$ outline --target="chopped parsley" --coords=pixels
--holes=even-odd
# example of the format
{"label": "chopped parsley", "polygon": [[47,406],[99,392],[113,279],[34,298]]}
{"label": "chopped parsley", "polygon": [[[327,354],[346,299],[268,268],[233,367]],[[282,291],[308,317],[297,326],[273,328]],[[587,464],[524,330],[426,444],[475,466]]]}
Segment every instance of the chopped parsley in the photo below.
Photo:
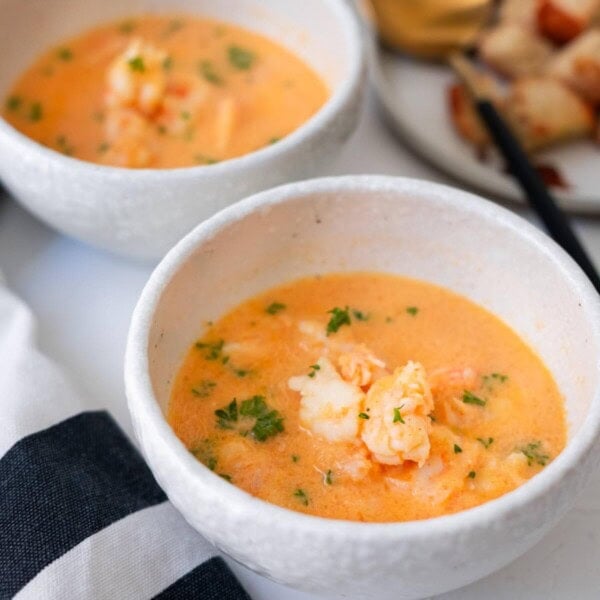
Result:
{"label": "chopped parsley", "polygon": [[269,140],[268,145],[272,145],[278,142],[283,138],[280,137],[273,137]]}
{"label": "chopped parsley", "polygon": [[230,46],[228,49],[228,57],[231,64],[236,68],[240,70],[247,70],[251,68],[255,62],[256,56],[254,53],[238,46]]}
{"label": "chopped parsley", "polygon": [[119,25],[118,30],[120,33],[127,34],[131,33],[136,27],[136,23],[133,21],[129,20],[123,22]]}
{"label": "chopped parsley", "polygon": [[232,482],[232,477],[228,474],[222,473],[217,474],[223,479],[230,483]]}
{"label": "chopped parsley", "polygon": [[344,325],[350,325],[351,323],[349,309],[347,306],[343,309],[335,307],[327,312],[333,316],[331,316],[326,328],[327,335],[330,335],[331,333],[335,333]]}
{"label": "chopped parsley", "polygon": [[247,376],[251,373],[251,370],[247,369],[236,368],[232,368],[233,372],[234,373],[236,377],[243,378]]}
{"label": "chopped parsley", "polygon": [[266,312],[271,315],[275,315],[280,312],[286,309],[287,308],[285,304],[278,302],[272,302],[270,305],[265,308],[265,312]]}
{"label": "chopped parsley", "polygon": [[474,471],[470,471],[468,475],[468,478],[473,479],[476,477],[476,472]]}
{"label": "chopped parsley", "polygon": [[236,429],[244,436],[250,435],[259,442],[263,442],[284,430],[283,418],[277,410],[270,409],[263,397],[257,395],[240,403],[239,408],[236,398],[226,407],[214,411],[217,418],[217,426],[222,429]]}
{"label": "chopped parsley", "polygon": [[211,61],[205,60],[199,63],[198,68],[199,74],[207,81],[215,85],[222,85],[223,81],[222,77],[216,72],[214,65]]}
{"label": "chopped parsley", "polygon": [[207,439],[190,449],[190,451],[195,457],[212,471],[214,471],[217,465],[217,459],[214,454],[213,449],[211,442]]}
{"label": "chopped parsley", "polygon": [[355,309],[353,309],[352,313],[354,318],[359,321],[366,321],[369,319],[369,315],[359,310]]}
{"label": "chopped parsley", "polygon": [[297,463],[299,460],[300,459],[299,455],[294,455],[296,454],[292,455],[291,454],[291,458],[292,462]]}
{"label": "chopped parsley", "polygon": [[223,355],[222,351],[225,343],[223,339],[212,342],[197,342],[195,345],[196,348],[205,351],[204,356],[205,359],[211,361],[221,360],[225,365],[228,361],[228,357],[224,356]]}
{"label": "chopped parsley", "polygon": [[363,412],[361,412],[360,414],[359,412],[358,418],[366,420],[370,419],[370,417],[367,413]]}
{"label": "chopped parsley", "polygon": [[487,405],[487,400],[481,398],[466,389],[463,393],[462,400],[465,404],[475,405],[483,407]]}
{"label": "chopped parsley", "polygon": [[172,56],[169,56],[165,57],[162,63],[162,69],[166,71],[170,71],[172,68],[173,64],[173,60]]}
{"label": "chopped parsley", "polygon": [[12,95],[7,98],[6,103],[6,109],[10,111],[17,111],[21,106],[23,102],[22,98],[20,96]]}
{"label": "chopped parsley", "polygon": [[330,470],[328,470],[324,476],[324,483],[327,485],[332,485],[333,483],[333,472]]}
{"label": "chopped parsley", "polygon": [[459,445],[455,444],[454,445],[454,453],[456,454],[461,453],[463,452],[462,448]]}
{"label": "chopped parsley", "polygon": [[181,111],[180,115],[181,119],[186,120],[190,120],[191,118],[191,113],[188,111]]}
{"label": "chopped parsley", "polygon": [[299,488],[294,491],[293,496],[299,500],[304,506],[308,506],[309,502],[309,499],[307,493],[302,489]]}
{"label": "chopped parsley", "polygon": [[131,71],[143,73],[146,69],[144,61],[141,56],[136,56],[127,61]]}
{"label": "chopped parsley", "polygon": [[217,418],[217,426],[222,429],[234,429],[235,424],[238,422],[238,407],[237,400],[233,399],[226,407],[215,410],[215,415]]}
{"label": "chopped parsley", "polygon": [[72,155],[74,152],[74,146],[70,145],[65,135],[59,135],[56,140],[57,147],[59,151],[68,156]]}
{"label": "chopped parsley", "polygon": [[320,370],[321,368],[319,364],[314,364],[309,367],[311,369],[308,374],[308,375],[310,378],[314,378],[316,374],[316,371]]}
{"label": "chopped parsley", "polygon": [[484,446],[487,450],[494,441],[494,437],[489,437],[487,438],[475,438]]}
{"label": "chopped parsley", "polygon": [[73,58],[73,53],[71,49],[67,47],[62,47],[58,49],[57,53],[57,57],[61,60],[67,62],[72,60]]}
{"label": "chopped parsley", "polygon": [[415,306],[410,306],[406,308],[406,312],[410,315],[412,316],[416,316],[418,314],[419,310],[419,308]]}
{"label": "chopped parsley", "polygon": [[519,449],[527,458],[529,467],[535,464],[542,466],[544,466],[549,462],[550,456],[543,451],[542,444],[541,440],[527,444],[527,445]]}
{"label": "chopped parsley", "polygon": [[98,145],[97,150],[98,153],[101,154],[105,153],[110,149],[110,145],[106,142],[102,142],[102,143]]}
{"label": "chopped parsley", "polygon": [[397,407],[393,409],[393,423],[398,423],[405,424],[405,422],[401,414],[401,409],[402,409],[404,405],[399,406],[401,407]]}
{"label": "chopped parsley", "polygon": [[194,160],[199,163],[201,163],[207,165],[215,164],[221,161],[201,154],[198,154],[194,156]]}
{"label": "chopped parsley", "polygon": [[37,122],[41,120],[43,116],[43,111],[41,103],[37,102],[31,104],[29,115],[29,119],[34,122]]}
{"label": "chopped parsley", "polygon": [[217,384],[213,381],[207,380],[202,380],[199,384],[191,388],[191,393],[196,397],[205,398],[212,394],[213,391]]}
{"label": "chopped parsley", "polygon": [[185,23],[180,19],[172,19],[168,24],[163,35],[168,36],[178,31],[184,27]]}

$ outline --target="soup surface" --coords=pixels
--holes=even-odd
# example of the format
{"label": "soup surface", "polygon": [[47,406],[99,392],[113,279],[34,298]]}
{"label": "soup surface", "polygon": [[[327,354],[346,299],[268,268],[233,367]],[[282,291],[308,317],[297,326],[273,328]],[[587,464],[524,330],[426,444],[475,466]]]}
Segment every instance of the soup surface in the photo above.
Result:
{"label": "soup surface", "polygon": [[539,472],[563,449],[567,437],[563,401],[548,370],[530,348],[498,318],[464,298],[430,284],[389,275],[358,273],[307,278],[289,283],[244,302],[208,328],[187,355],[174,384],[167,417],[173,429],[190,451],[213,471],[252,494],[284,507],[325,517],[363,521],[404,521],[438,516],[475,506],[512,490]]}
{"label": "soup surface", "polygon": [[212,163],[242,155],[275,143],[309,119],[326,101],[328,92],[324,83],[300,58],[262,36],[229,24],[188,16],[152,16],[148,15],[100,26],[47,51],[20,77],[4,103],[2,116],[17,129],[38,142],[71,156],[93,162],[126,167],[168,168]]}

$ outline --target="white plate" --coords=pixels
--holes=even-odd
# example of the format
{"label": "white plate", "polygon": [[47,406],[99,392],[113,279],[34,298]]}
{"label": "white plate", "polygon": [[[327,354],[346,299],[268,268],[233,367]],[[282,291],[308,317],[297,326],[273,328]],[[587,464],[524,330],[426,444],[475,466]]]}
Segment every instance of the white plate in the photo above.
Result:
{"label": "white plate", "polygon": [[[447,94],[449,86],[457,80],[451,70],[444,65],[421,62],[380,48],[372,41],[370,51],[372,77],[384,110],[392,123],[412,150],[445,172],[491,196],[521,202],[523,194],[508,174],[504,173],[502,161],[492,153],[484,160],[478,158],[474,149],[459,138],[450,121],[447,109]],[[553,166],[568,184],[568,189],[553,188],[553,193],[570,212],[600,213],[600,148],[592,142],[580,141],[541,153],[536,156],[536,164]]]}

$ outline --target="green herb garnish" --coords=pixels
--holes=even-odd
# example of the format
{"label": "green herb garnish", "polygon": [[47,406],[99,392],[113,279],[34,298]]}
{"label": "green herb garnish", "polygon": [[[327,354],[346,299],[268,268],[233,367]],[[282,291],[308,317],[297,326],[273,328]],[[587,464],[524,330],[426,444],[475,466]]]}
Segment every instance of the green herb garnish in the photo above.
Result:
{"label": "green herb garnish", "polygon": [[455,454],[462,453],[463,451],[461,447],[456,444],[454,444],[454,452]]}
{"label": "green herb garnish", "polygon": [[232,482],[232,477],[228,474],[223,473],[219,473],[218,475],[225,480],[230,483]]}
{"label": "green herb garnish", "polygon": [[247,70],[251,68],[257,56],[252,52],[238,46],[230,46],[228,49],[228,57],[231,64],[236,68],[240,70]]}
{"label": "green herb garnish", "polygon": [[359,321],[366,321],[369,319],[369,315],[359,310],[355,309],[353,309],[352,313],[354,318]]}
{"label": "green herb garnish", "polygon": [[13,95],[8,97],[5,104],[8,111],[17,111],[21,106],[23,102],[22,98],[19,96]]}
{"label": "green herb garnish", "polygon": [[233,367],[233,372],[237,377],[242,378],[243,378],[247,376],[252,372],[248,369],[234,368]]}
{"label": "green herb garnish", "polygon": [[370,417],[367,413],[363,412],[361,412],[360,414],[359,412],[358,418],[366,420],[370,419]]}
{"label": "green herb garnish", "polygon": [[136,27],[136,23],[133,21],[129,20],[121,23],[118,27],[118,31],[121,33],[128,34],[132,32]]}
{"label": "green herb garnish", "polygon": [[297,498],[304,506],[308,506],[309,502],[309,499],[307,494],[303,489],[297,488],[294,492],[293,496]]}
{"label": "green herb garnish", "polygon": [[518,450],[527,457],[528,462],[528,466],[532,466],[533,464],[537,464],[541,466],[545,466],[550,458],[549,454],[545,454],[542,448],[542,441],[537,441],[528,444]]}
{"label": "green herb garnish", "polygon": [[484,407],[488,401],[477,396],[471,392],[466,389],[463,393],[462,400],[465,404],[469,404]]}
{"label": "green herb garnish", "polygon": [[68,156],[72,155],[74,152],[74,146],[70,145],[65,135],[59,135],[56,140],[57,147],[59,151]]}
{"label": "green herb garnish", "polygon": [[215,410],[215,414],[217,418],[217,426],[222,429],[234,429],[235,424],[238,422],[238,409],[237,400],[233,399],[225,408]]}
{"label": "green herb garnish", "polygon": [[265,312],[266,312],[271,315],[275,315],[280,312],[286,309],[286,305],[282,303],[278,302],[273,302],[268,306],[266,307]]}
{"label": "green herb garnish", "polygon": [[37,102],[31,104],[29,115],[29,119],[34,122],[37,122],[41,120],[43,116],[43,111],[41,103]]}
{"label": "green herb garnish", "polygon": [[97,146],[97,151],[100,154],[106,153],[110,148],[110,144],[109,146],[108,142],[103,142]]}
{"label": "green herb garnish", "polygon": [[494,441],[494,437],[489,437],[487,438],[475,438],[484,446],[487,450]]}
{"label": "green herb garnish", "polygon": [[201,154],[198,154],[194,156],[194,160],[199,163],[201,163],[207,165],[215,164],[221,161]]}
{"label": "green herb garnish", "polygon": [[166,71],[170,71],[172,68],[173,64],[173,60],[172,56],[169,56],[165,57],[162,63],[162,69]]}
{"label": "green herb garnish", "polygon": [[73,59],[73,54],[72,50],[66,47],[63,47],[58,49],[57,53],[57,57],[61,60],[67,62]]}
{"label": "green herb garnish", "polygon": [[308,374],[309,377],[314,378],[316,374],[316,371],[320,370],[321,368],[319,364],[314,364],[309,367],[311,369]]}
{"label": "green herb garnish", "polygon": [[213,381],[207,380],[202,380],[199,384],[191,388],[191,393],[196,397],[205,398],[212,394],[213,391],[217,384]]}
{"label": "green herb garnish", "polygon": [[411,306],[406,308],[406,312],[410,315],[412,316],[416,316],[418,314],[419,310],[419,308],[415,306]]}
{"label": "green herb garnish", "polygon": [[324,483],[327,485],[332,485],[333,483],[333,472],[330,470],[328,470],[324,477]]}
{"label": "green herb garnish", "polygon": [[271,437],[276,435],[284,430],[283,419],[278,411],[270,409],[263,396],[253,396],[252,398],[243,401],[240,406],[240,415],[256,419],[254,424],[250,432],[257,441],[262,442]]}
{"label": "green herb garnish", "polygon": [[297,455],[293,455],[291,456],[292,462],[297,463],[299,461],[300,457]]}
{"label": "green herb garnish", "polygon": [[474,471],[470,471],[468,475],[468,476],[470,479],[474,479],[476,476],[476,472]]}
{"label": "green herb garnish", "polygon": [[127,61],[131,71],[143,73],[146,69],[144,61],[141,56],[136,56]]}
{"label": "green herb garnish", "polygon": [[211,442],[207,439],[202,442],[189,450],[195,457],[212,471],[214,471],[217,465],[217,459],[214,454],[213,449]]}
{"label": "green herb garnish", "polygon": [[272,145],[278,142],[283,138],[280,137],[274,137],[270,139],[267,145]]}
{"label": "green herb garnish", "polygon": [[[204,358],[207,360],[212,361],[221,359],[222,361],[228,357],[223,356],[222,352],[224,345],[224,341],[225,340],[221,339],[214,342],[197,342],[195,345],[196,348],[205,351]],[[223,364],[226,364],[226,360]]]}
{"label": "green herb garnish", "polygon": [[343,309],[336,307],[327,312],[332,315],[326,327],[327,335],[337,332],[341,326],[346,325],[350,325],[351,323],[349,309],[347,306]]}
{"label": "green herb garnish", "polygon": [[222,85],[223,81],[222,77],[216,72],[214,65],[211,61],[206,60],[199,62],[198,68],[199,74],[207,81],[213,84],[218,85]]}
{"label": "green herb garnish", "polygon": [[401,407],[397,407],[393,409],[393,423],[397,423],[398,422],[402,424],[406,424],[401,414],[401,409],[402,409],[404,405],[399,406]]}

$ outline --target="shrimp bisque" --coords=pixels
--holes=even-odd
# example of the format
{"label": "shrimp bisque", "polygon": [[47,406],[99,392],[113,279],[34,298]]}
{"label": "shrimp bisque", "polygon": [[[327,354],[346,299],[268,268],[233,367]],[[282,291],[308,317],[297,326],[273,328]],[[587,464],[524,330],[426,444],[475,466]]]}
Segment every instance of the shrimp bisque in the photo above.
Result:
{"label": "shrimp bisque", "polygon": [[173,385],[167,419],[182,442],[209,469],[253,495],[283,507],[324,517],[362,521],[408,521],[457,512],[506,494],[537,474],[563,450],[567,439],[563,400],[551,375],[533,351],[498,318],[463,297],[427,283],[384,274],[353,273],[306,278],[278,287],[242,303],[215,323],[207,323],[205,332],[187,355]]}
{"label": "shrimp bisque", "polygon": [[45,52],[23,73],[6,98],[1,114],[15,128],[35,140],[64,154],[95,163],[134,168],[166,168],[211,164],[246,154],[277,142],[308,120],[326,101],[329,92],[320,77],[298,57],[279,45],[262,36],[233,25],[185,15],[170,16],[146,15],[94,28]]}

